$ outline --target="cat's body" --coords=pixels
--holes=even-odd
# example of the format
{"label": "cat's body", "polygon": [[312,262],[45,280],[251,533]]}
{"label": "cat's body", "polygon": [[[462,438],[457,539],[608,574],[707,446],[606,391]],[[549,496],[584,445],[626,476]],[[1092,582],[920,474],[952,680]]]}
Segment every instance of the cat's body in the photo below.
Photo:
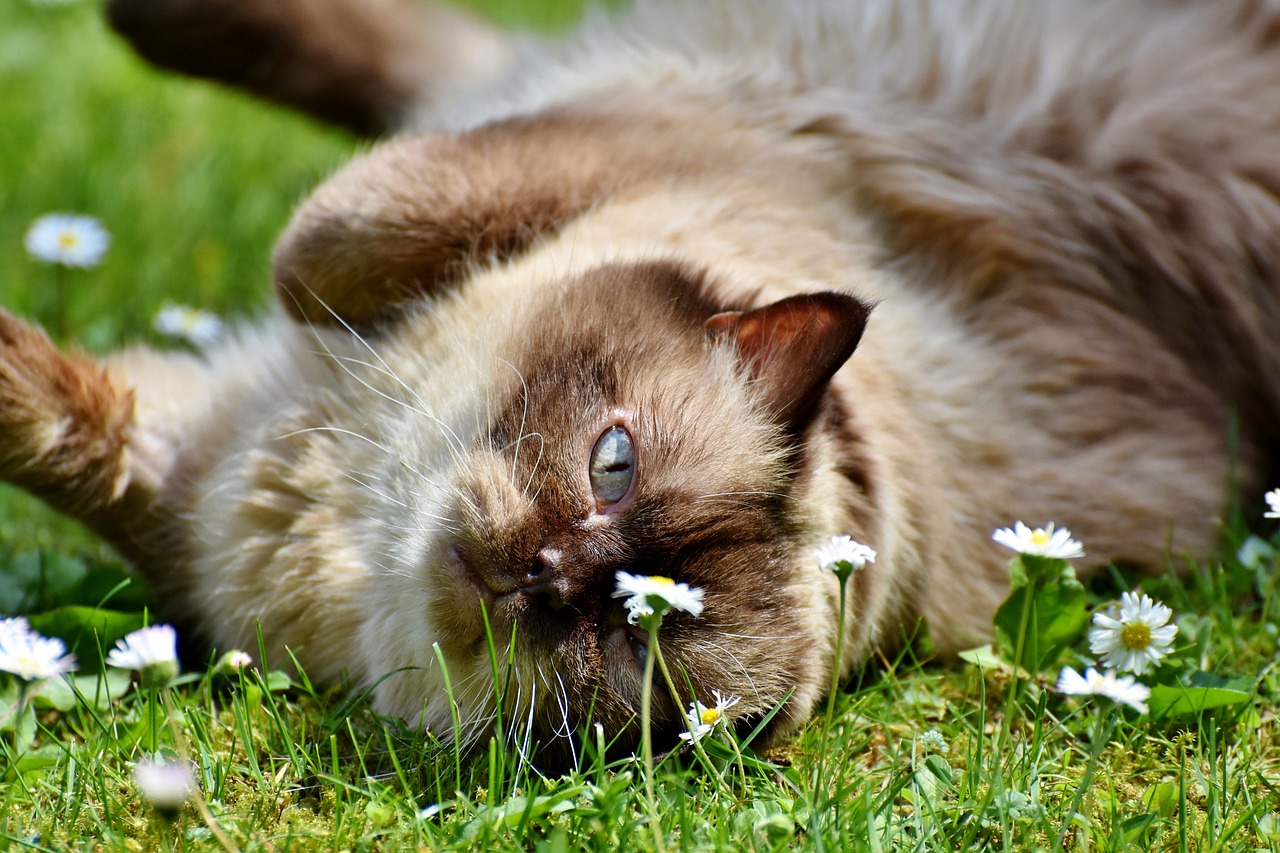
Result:
{"label": "cat's body", "polygon": [[[510,45],[464,18],[452,46],[486,70],[460,99],[439,85],[389,87],[364,126],[411,120],[450,131],[397,137],[350,165],[304,204],[276,250],[276,277],[285,311],[201,359],[136,350],[105,359],[111,383],[89,362],[61,355],[10,317],[0,322],[0,473],[87,521],[148,573],[171,611],[216,646],[256,649],[259,624],[272,659],[291,648],[313,678],[374,683],[377,708],[448,730],[450,716],[436,642],[468,726],[479,732],[490,714],[493,688],[481,600],[501,651],[515,624],[516,674],[507,701],[545,743],[593,718],[624,731],[639,702],[638,637],[611,596],[616,571],[668,575],[706,590],[706,613],[664,622],[663,651],[687,669],[694,694],[737,694],[743,726],[785,701],[774,731],[793,729],[822,696],[834,658],[837,585],[811,556],[832,534],[850,534],[879,551],[875,563],[853,577],[844,660],[848,666],[924,617],[944,650],[979,642],[1006,587],[1006,559],[990,532],[1017,519],[1065,524],[1087,545],[1082,569],[1116,560],[1159,570],[1169,554],[1212,554],[1220,515],[1236,491],[1255,495],[1276,471],[1280,384],[1280,17],[1267,3],[865,2],[644,8],[616,24],[596,22],[563,46]],[[619,481],[593,470],[597,441],[620,426],[634,450]],[[407,68],[391,47],[363,87]],[[685,695],[656,711],[671,738]],[[378,6],[387,21],[438,13]],[[292,88],[266,94],[307,107]]]}

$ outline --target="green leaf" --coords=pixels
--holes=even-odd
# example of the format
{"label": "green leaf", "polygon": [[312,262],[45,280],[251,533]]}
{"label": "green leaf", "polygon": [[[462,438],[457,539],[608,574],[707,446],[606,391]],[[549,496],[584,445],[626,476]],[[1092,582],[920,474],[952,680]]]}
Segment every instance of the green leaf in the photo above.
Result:
{"label": "green leaf", "polygon": [[1064,575],[1069,575],[1074,578],[1074,571],[1066,560],[1030,554],[1018,554],[1009,564],[1011,591],[1030,585],[1051,582]]}
{"label": "green leaf", "polygon": [[120,611],[141,610],[153,600],[152,592],[142,579],[120,563],[103,561],[91,556],[83,557],[49,549],[0,549],[0,614],[29,614],[71,605],[80,605],[92,607],[110,604],[112,608]]}
{"label": "green leaf", "polygon": [[500,805],[485,807],[478,810],[477,815],[463,830],[463,838],[473,838],[485,827],[513,829],[526,820],[535,821],[549,814],[565,812],[574,807],[573,800],[585,792],[587,786],[579,783],[531,799],[525,796],[515,796]]}
{"label": "green leaf", "polygon": [[110,563],[98,563],[91,566],[75,591],[75,599],[66,603],[97,607],[104,607],[123,612],[140,612],[154,603],[154,595],[146,581],[123,565]]}
{"label": "green leaf", "polygon": [[265,680],[265,686],[269,692],[282,692],[290,690],[294,685],[287,674],[278,670],[273,670],[267,673]]}
{"label": "green leaf", "polygon": [[1178,805],[1179,793],[1179,785],[1177,781],[1167,780],[1154,783],[1147,789],[1142,796],[1143,805],[1154,813],[1166,819],[1172,816]]}
{"label": "green leaf", "polygon": [[86,705],[100,711],[109,708],[113,702],[128,693],[131,685],[131,676],[129,672],[113,669],[108,669],[100,675],[80,675],[69,680],[58,678],[48,679],[32,695],[32,699],[43,707],[52,707],[65,712],[79,705],[82,697]]}
{"label": "green leaf", "polygon": [[[1031,672],[1037,672],[1054,663],[1065,649],[1076,641],[1088,622],[1085,590],[1068,564],[1059,560],[1019,558],[1038,567],[1029,584],[1015,589],[998,610],[994,620],[996,632],[996,647],[1003,657]],[[1054,577],[1050,578],[1047,568],[1051,563]]]}
{"label": "green leaf", "polygon": [[1150,716],[1155,719],[1173,716],[1193,716],[1208,710],[1229,706],[1250,700],[1254,694],[1251,681],[1247,678],[1225,679],[1203,671],[1194,673],[1189,679],[1188,685],[1158,685],[1151,688],[1151,695],[1148,701]]}
{"label": "green leaf", "polygon": [[143,616],[139,613],[123,613],[115,611],[81,606],[69,606],[28,617],[32,627],[43,635],[59,637],[67,643],[69,650],[77,656],[80,672],[86,674],[97,674],[103,671],[103,649],[110,649],[118,639],[143,626]]}
{"label": "green leaf", "polygon": [[16,614],[24,612],[34,601],[37,596],[40,582],[40,564],[38,551],[14,551],[0,556],[0,614]]}
{"label": "green leaf", "polygon": [[989,644],[959,652],[958,657],[982,669],[1000,670],[1010,668],[1009,664],[997,654],[993,646]]}
{"label": "green leaf", "polygon": [[27,700],[19,703],[16,691],[11,696],[6,694],[0,702],[0,732],[11,732],[14,752],[20,754],[29,750],[34,741],[37,727],[33,704]]}
{"label": "green leaf", "polygon": [[1134,816],[1124,820],[1121,824],[1121,832],[1127,844],[1136,845],[1149,841],[1150,830],[1156,827],[1161,819],[1159,815],[1149,813]]}
{"label": "green leaf", "polygon": [[1030,582],[1030,575],[1028,571],[1026,563],[1022,555],[1019,555],[1009,562],[1010,586],[1011,592],[1028,586]]}
{"label": "green leaf", "polygon": [[48,744],[35,750],[27,751],[12,763],[12,770],[18,777],[33,777],[43,771],[56,766],[64,754],[61,746],[54,744]]}

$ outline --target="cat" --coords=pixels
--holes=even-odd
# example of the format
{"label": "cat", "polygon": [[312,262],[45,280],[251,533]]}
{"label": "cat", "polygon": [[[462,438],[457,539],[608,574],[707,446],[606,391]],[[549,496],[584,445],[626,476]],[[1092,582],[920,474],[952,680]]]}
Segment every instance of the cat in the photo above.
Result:
{"label": "cat", "polygon": [[[983,642],[1006,588],[1009,555],[990,535],[1015,519],[1066,524],[1086,545],[1082,573],[1115,562],[1160,572],[1173,557],[1213,555],[1226,506],[1274,484],[1280,459],[1280,5],[1258,1],[960,0],[651,4],[591,20],[558,41],[504,35],[457,11],[385,1],[112,0],[112,22],[152,60],[235,84],[367,134],[400,131],[345,166],[299,207],[273,255],[278,310],[200,356],[133,348],[96,359],[61,350],[17,317],[0,313],[0,475],[86,523],[150,578],[168,614],[210,646],[295,654],[311,678],[372,688],[374,708],[449,735],[454,701],[468,741],[491,729],[497,697],[490,655],[514,661],[502,711],[551,757],[568,755],[587,723],[600,723],[620,750],[634,749],[646,638],[613,595],[617,571],[666,576],[705,590],[703,614],[670,613],[660,635],[681,696],[657,690],[653,713],[659,743],[675,744],[689,702],[736,695],[732,724],[744,733],[766,718],[765,741],[793,734],[824,697],[841,646],[842,673],[925,622],[943,654]],[[813,551],[840,533],[875,548],[876,560],[848,579],[848,619],[838,627],[839,587]]]}

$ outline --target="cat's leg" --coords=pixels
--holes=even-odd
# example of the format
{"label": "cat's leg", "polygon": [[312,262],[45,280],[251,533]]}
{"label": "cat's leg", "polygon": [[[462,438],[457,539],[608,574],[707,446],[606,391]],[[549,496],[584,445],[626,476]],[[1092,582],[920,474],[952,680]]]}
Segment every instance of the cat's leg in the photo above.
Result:
{"label": "cat's leg", "polygon": [[123,357],[147,373],[146,401],[139,401],[132,374],[126,377],[117,365],[59,350],[44,333],[0,309],[0,479],[22,487],[66,515],[78,519],[136,563],[147,564],[163,556],[165,536],[157,529],[178,514],[165,502],[183,418],[166,417],[165,412],[191,408],[178,401],[151,400],[157,385],[181,389],[190,400],[206,392],[202,365],[190,356],[138,350]]}
{"label": "cat's leg", "polygon": [[162,67],[244,88],[259,96],[371,137],[401,126],[409,113],[428,109],[440,92],[454,93],[480,86],[506,72],[516,57],[518,41],[459,9],[405,0],[110,0],[107,6],[110,22],[144,58]]}

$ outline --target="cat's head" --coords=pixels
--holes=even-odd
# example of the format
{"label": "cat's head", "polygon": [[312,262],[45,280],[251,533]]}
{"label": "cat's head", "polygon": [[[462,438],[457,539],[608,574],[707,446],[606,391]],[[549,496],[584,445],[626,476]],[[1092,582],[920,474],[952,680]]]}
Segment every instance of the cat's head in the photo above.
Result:
{"label": "cat's head", "polygon": [[[778,708],[776,723],[788,726],[805,716],[827,679],[833,615],[820,607],[824,579],[811,556],[816,537],[811,510],[800,497],[813,466],[805,445],[832,374],[853,352],[868,314],[864,305],[849,295],[822,293],[793,297],[750,311],[724,311],[709,298],[706,278],[669,262],[598,266],[532,300],[514,327],[505,329],[486,386],[465,392],[485,400],[481,420],[450,467],[446,487],[430,492],[424,512],[442,520],[393,582],[395,607],[412,615],[426,632],[416,654],[424,656],[427,638],[439,645],[439,660],[389,660],[386,665],[447,666],[466,725],[482,732],[500,694],[506,719],[539,743],[543,760],[564,759],[584,727],[599,722],[619,751],[635,747],[642,672],[653,639],[629,620],[617,590],[619,573],[664,577],[703,591],[704,610],[697,616],[673,610],[663,620],[658,641],[677,695],[658,682],[652,712],[659,743],[670,745],[687,726],[684,712],[695,699],[709,706],[716,695],[740,697],[730,716],[745,732]],[[425,700],[400,691],[389,709],[412,717]],[[427,718],[437,728],[450,719],[439,701]],[[421,682],[386,682],[388,696]],[[407,503],[418,499],[409,485],[399,490]],[[418,475],[403,469],[398,476],[411,484]]]}
{"label": "cat's head", "polygon": [[[776,710],[772,725],[788,728],[805,718],[829,680],[835,617],[827,606],[835,581],[820,574],[811,553],[820,536],[802,494],[816,462],[808,451],[810,434],[826,409],[827,383],[856,348],[869,308],[851,295],[822,291],[758,306],[727,304],[718,296],[714,272],[665,261],[604,264],[559,280],[522,303],[517,317],[490,332],[497,339],[483,386],[463,391],[482,403],[468,434],[452,429],[448,482],[400,490],[405,503],[429,492],[431,535],[395,573],[384,596],[401,618],[377,637],[390,650],[385,671],[410,666],[434,676],[393,676],[378,686],[381,708],[448,730],[455,702],[467,734],[486,730],[499,694],[506,719],[540,743],[544,759],[566,758],[584,727],[599,722],[617,751],[632,749],[638,739],[642,673],[653,639],[631,622],[616,592],[618,573],[662,576],[704,591],[701,615],[672,611],[661,624],[659,645],[677,695],[657,681],[652,710],[658,742],[670,746],[687,726],[685,712],[694,699],[710,705],[716,695],[740,697],[729,716],[745,732]],[[414,221],[439,213],[408,201],[404,188],[384,181],[381,192],[396,198],[362,198],[357,218],[343,223],[346,188],[322,197],[318,213],[304,209],[277,258],[280,282],[307,281],[318,321],[336,310],[351,324],[403,336],[419,316],[387,295],[440,287],[465,257],[439,260],[444,224]],[[493,212],[494,199],[477,198],[487,232],[522,231]],[[352,283],[361,258],[347,251],[367,238],[372,267]],[[441,685],[440,667],[448,668],[451,697],[422,695],[425,685]],[[546,207],[533,199],[511,214],[528,218]],[[431,324],[453,308],[426,308]],[[404,148],[391,151],[403,175]],[[402,635],[429,626],[417,642]],[[453,303],[471,299],[464,283]],[[411,466],[398,475],[412,483]]]}

